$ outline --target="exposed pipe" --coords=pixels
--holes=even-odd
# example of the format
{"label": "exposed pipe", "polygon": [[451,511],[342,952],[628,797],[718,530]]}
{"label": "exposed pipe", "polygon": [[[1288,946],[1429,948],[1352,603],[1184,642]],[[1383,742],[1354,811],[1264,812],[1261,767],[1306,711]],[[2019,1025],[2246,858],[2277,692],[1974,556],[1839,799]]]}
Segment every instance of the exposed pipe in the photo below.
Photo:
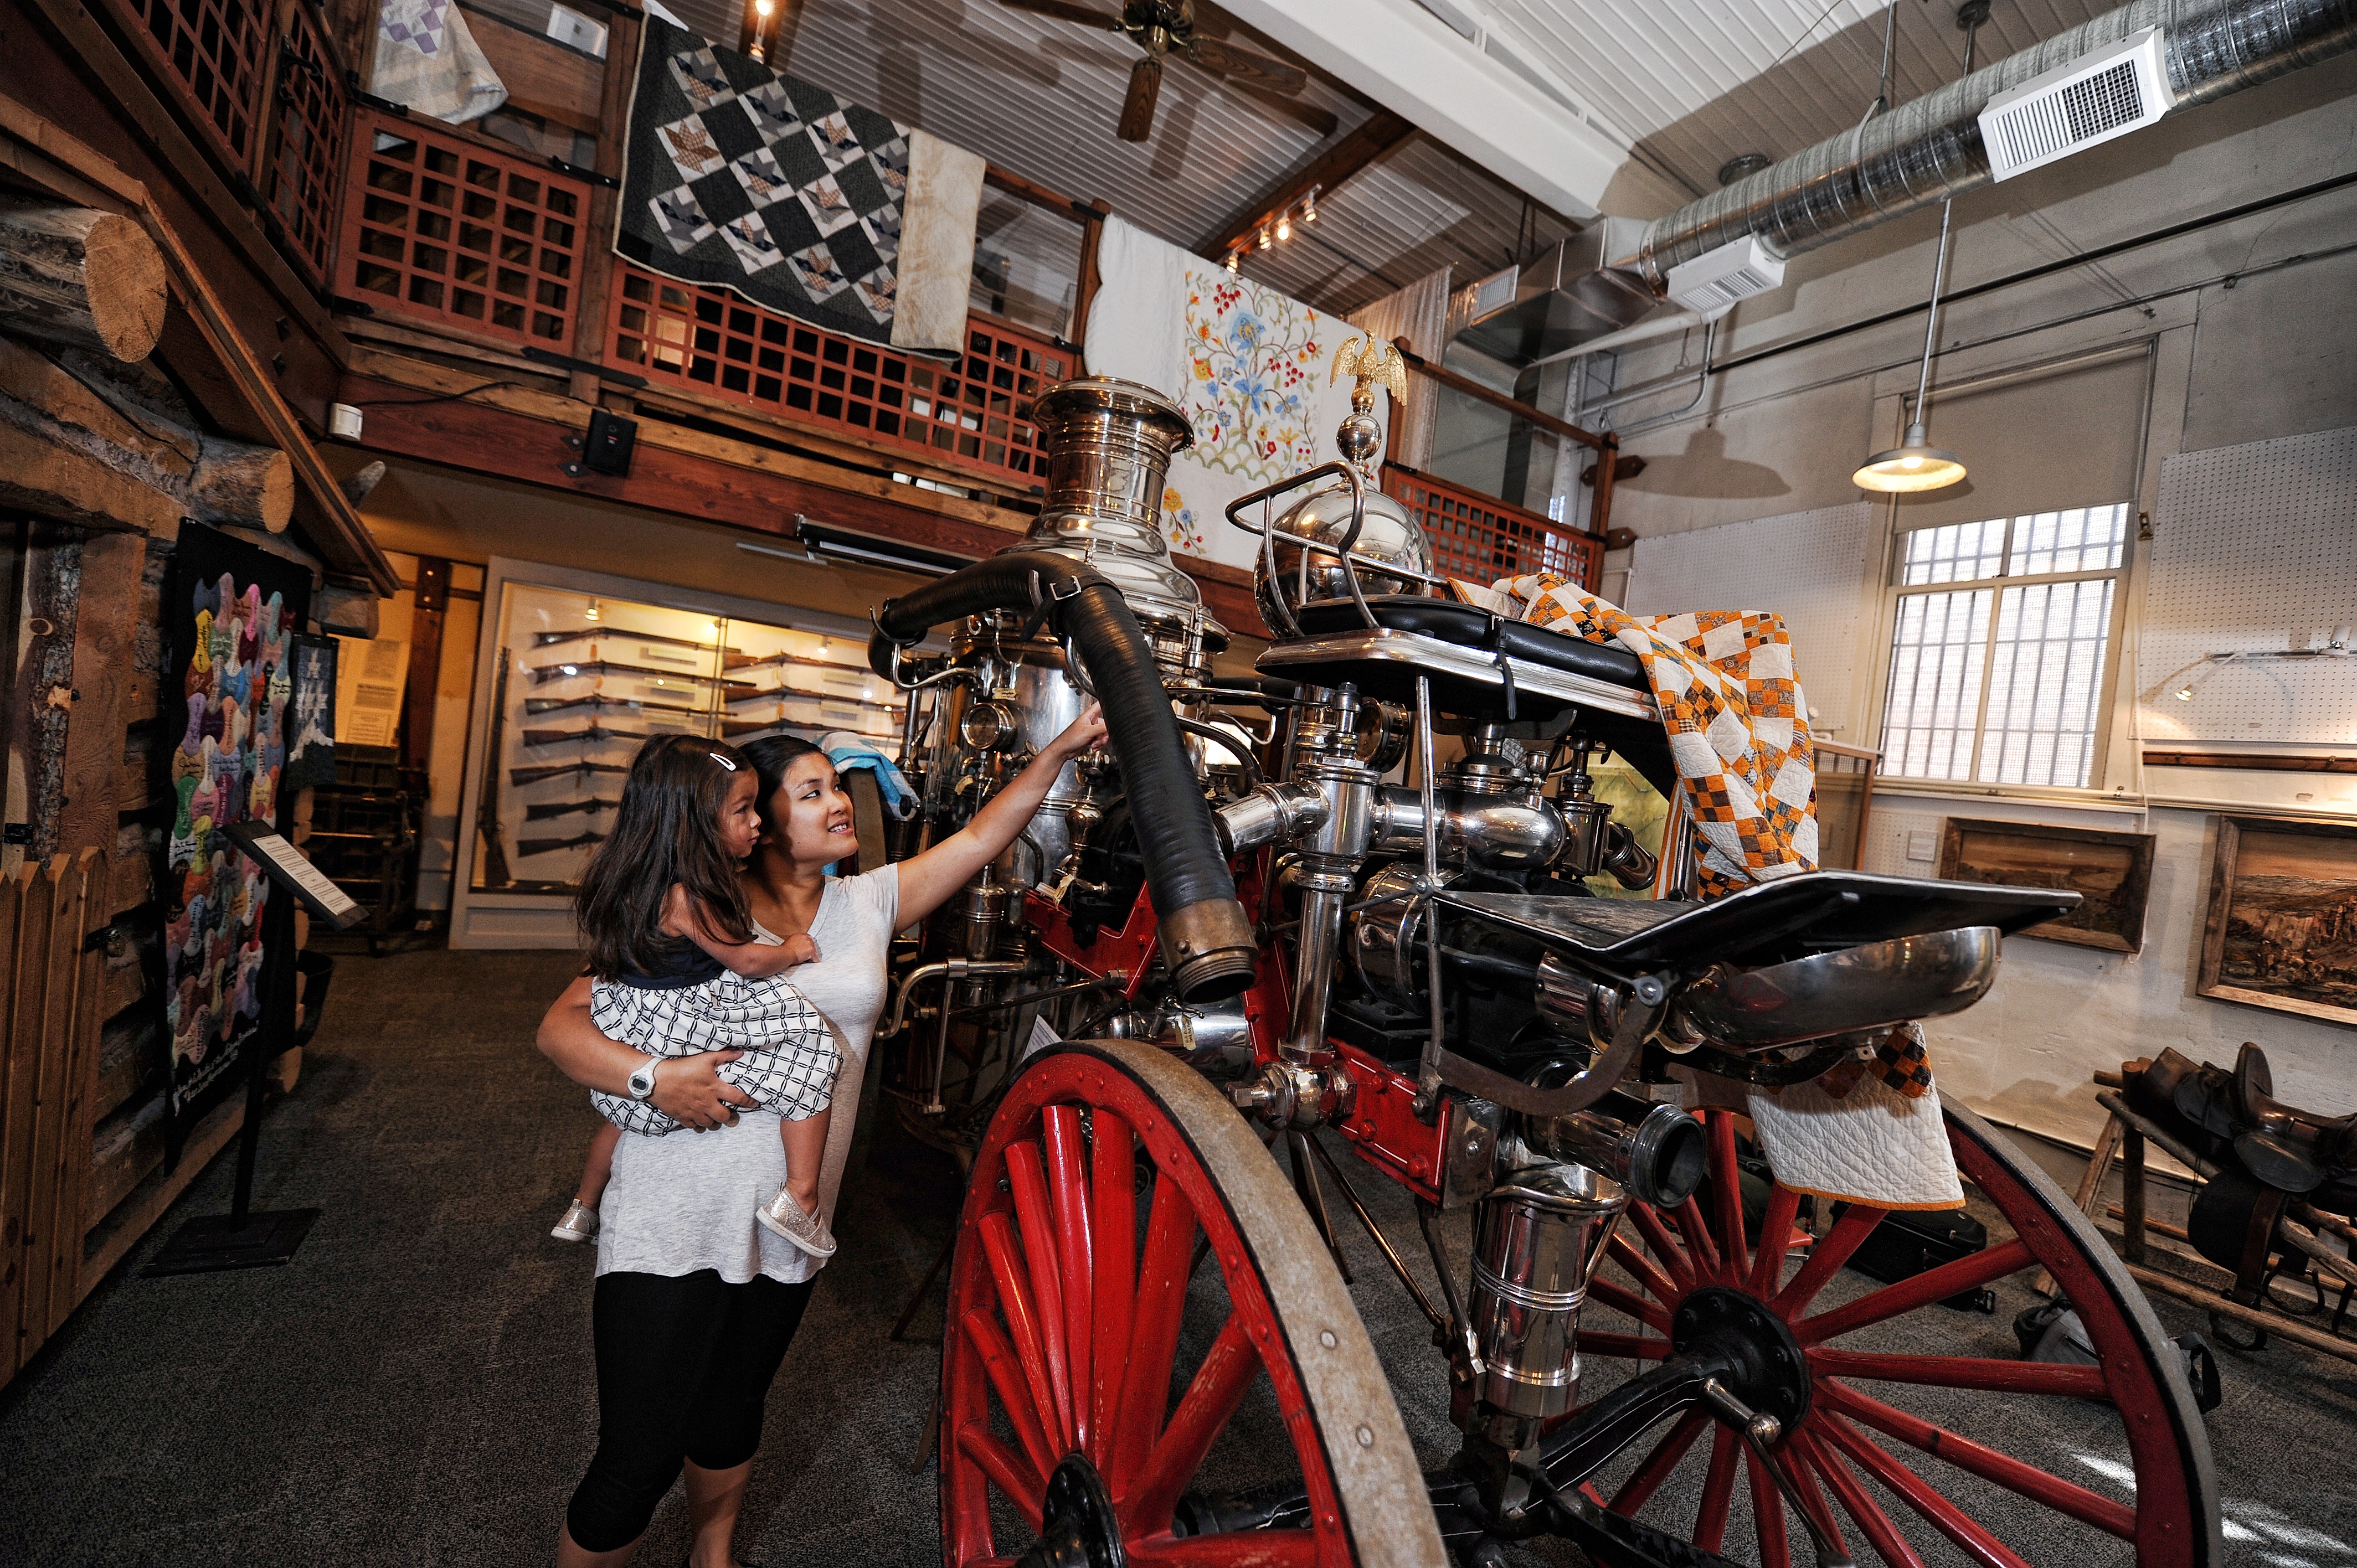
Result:
{"label": "exposed pipe", "polygon": [[2357,0],[2132,0],[2132,4],[2050,38],[1676,210],[1651,225],[1632,263],[1656,293],[1664,293],[1669,270],[1748,235],[1757,235],[1777,256],[1788,258],[1977,188],[1992,179],[1977,117],[1991,99],[2057,66],[2151,27],[2160,27],[2174,113],[2357,48]]}

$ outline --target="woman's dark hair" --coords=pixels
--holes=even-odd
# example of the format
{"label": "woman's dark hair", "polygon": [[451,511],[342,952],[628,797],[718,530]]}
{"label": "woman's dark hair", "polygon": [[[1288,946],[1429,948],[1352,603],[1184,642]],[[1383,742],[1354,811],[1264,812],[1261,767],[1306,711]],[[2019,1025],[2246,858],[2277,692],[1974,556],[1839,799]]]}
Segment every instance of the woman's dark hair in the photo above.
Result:
{"label": "woman's dark hair", "polygon": [[782,843],[785,823],[772,818],[772,800],[783,784],[788,767],[803,757],[823,754],[820,746],[790,735],[773,734],[749,740],[739,749],[746,761],[754,768],[759,779],[759,807],[764,823],[779,833]]}
{"label": "woman's dark hair", "polygon": [[592,977],[612,981],[626,972],[658,973],[688,945],[687,939],[666,936],[662,929],[664,903],[673,884],[683,887],[715,935],[733,943],[752,940],[751,914],[733,860],[726,854],[717,831],[730,787],[748,762],[737,748],[719,741],[686,735],[658,735],[645,741],[630,766],[612,831],[589,859],[575,904]]}

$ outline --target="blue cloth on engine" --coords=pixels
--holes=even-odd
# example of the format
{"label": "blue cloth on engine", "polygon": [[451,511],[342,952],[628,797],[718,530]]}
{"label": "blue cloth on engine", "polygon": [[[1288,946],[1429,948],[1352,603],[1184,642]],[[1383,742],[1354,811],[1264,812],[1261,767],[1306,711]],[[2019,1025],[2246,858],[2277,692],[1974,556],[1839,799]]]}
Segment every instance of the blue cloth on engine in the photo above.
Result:
{"label": "blue cloth on engine", "polygon": [[831,732],[823,736],[821,745],[839,772],[855,768],[866,768],[874,773],[884,803],[896,818],[905,820],[914,808],[915,797],[909,784],[890,757],[873,743],[872,739],[854,732]]}

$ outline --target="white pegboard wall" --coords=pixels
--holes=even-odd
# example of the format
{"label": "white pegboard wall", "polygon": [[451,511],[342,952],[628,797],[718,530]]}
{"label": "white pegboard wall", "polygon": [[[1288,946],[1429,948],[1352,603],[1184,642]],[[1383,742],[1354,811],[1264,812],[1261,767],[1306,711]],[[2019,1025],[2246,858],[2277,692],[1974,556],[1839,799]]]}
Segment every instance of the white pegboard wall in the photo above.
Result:
{"label": "white pegboard wall", "polygon": [[[2347,745],[2357,738],[2357,658],[2256,660],[2223,665],[2196,663],[2206,654],[2322,646],[2336,626],[2357,625],[2357,427],[2172,456],[2163,466],[2149,563],[2138,655],[2137,683],[2145,742],[2190,741],[2280,745]],[[2195,688],[2190,702],[2172,694],[2190,682]]]}
{"label": "white pegboard wall", "polygon": [[1852,740],[1862,731],[1862,716],[1851,714],[1853,698],[1870,683],[1857,668],[1861,618],[1868,612],[1879,577],[1880,552],[1876,546],[1876,507],[1862,502],[1639,539],[1632,549],[1628,587],[1630,613],[1649,616],[1707,609],[1773,612],[1783,618],[1792,640],[1796,668],[1821,731]]}

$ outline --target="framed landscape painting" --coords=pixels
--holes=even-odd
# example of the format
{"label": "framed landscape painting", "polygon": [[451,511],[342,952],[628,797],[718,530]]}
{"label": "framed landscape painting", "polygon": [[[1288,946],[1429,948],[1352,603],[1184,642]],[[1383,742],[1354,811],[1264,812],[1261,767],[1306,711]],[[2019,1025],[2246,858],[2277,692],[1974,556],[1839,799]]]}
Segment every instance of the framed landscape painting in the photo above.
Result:
{"label": "framed landscape painting", "polygon": [[1945,823],[1938,873],[1943,879],[2079,892],[2083,900],[2078,908],[2059,919],[2027,928],[2022,934],[2122,952],[2140,951],[2154,856],[2154,835],[2034,823],[1951,818]]}
{"label": "framed landscape painting", "polygon": [[2357,1025],[2357,823],[2309,822],[2279,818],[2221,816],[2197,993]]}

